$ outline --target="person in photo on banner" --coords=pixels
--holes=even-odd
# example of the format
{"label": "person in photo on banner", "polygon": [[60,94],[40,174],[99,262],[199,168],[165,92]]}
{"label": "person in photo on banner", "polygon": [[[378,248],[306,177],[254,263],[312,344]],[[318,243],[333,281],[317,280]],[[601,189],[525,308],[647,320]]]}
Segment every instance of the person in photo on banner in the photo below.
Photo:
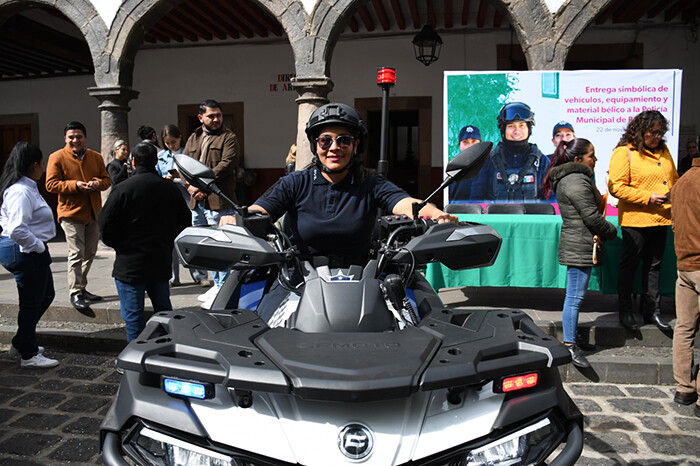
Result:
{"label": "person in photo on banner", "polygon": [[670,152],[663,138],[668,129],[668,122],[661,112],[654,110],[647,110],[636,115],[628,124],[610,160],[608,187],[610,194],[618,199],[618,214],[622,235],[622,248],[618,276],[618,304],[620,324],[633,331],[639,327],[633,316],[633,287],[636,269],[641,259],[642,265],[642,291],[641,306],[644,323],[654,323],[661,331],[668,332],[672,327],[661,319],[660,298],[659,290],[661,267],[668,229],[672,222],[669,192],[679,178]]}
{"label": "person in photo on banner", "polygon": [[[482,140],[479,128],[473,125],[468,125],[461,128],[458,138],[459,142],[459,151],[461,152]],[[472,182],[473,180],[470,178],[456,182],[449,186],[449,196],[450,202],[459,201],[468,201],[470,198]]]}
{"label": "person in photo on banner", "polygon": [[[559,145],[561,141],[570,141],[576,138],[574,129],[572,124],[563,120],[554,125],[552,133],[552,142],[555,152]],[[547,155],[548,160],[550,160],[550,166],[551,164],[551,159],[554,153]]]}
{"label": "person in photo on banner", "polygon": [[493,202],[516,203],[546,201],[541,188],[550,163],[536,145],[529,142],[535,122],[534,113],[527,104],[520,102],[512,102],[503,106],[499,112],[497,119],[501,140],[496,146],[472,186],[470,199],[479,202]]}
{"label": "person in photo on banner", "polygon": [[560,264],[567,266],[566,293],[562,313],[563,337],[565,345],[571,354],[573,365],[586,369],[590,364],[576,342],[579,311],[583,301],[594,265],[600,265],[594,258],[594,251],[597,246],[593,241],[596,235],[604,241],[613,240],[617,235],[616,227],[605,219],[600,207],[602,197],[592,180],[596,162],[595,149],[589,139],[577,138],[569,141],[562,140],[552,156],[550,169],[545,178],[543,189],[546,195],[554,191],[558,200],[562,223],[558,248],[558,259]]}

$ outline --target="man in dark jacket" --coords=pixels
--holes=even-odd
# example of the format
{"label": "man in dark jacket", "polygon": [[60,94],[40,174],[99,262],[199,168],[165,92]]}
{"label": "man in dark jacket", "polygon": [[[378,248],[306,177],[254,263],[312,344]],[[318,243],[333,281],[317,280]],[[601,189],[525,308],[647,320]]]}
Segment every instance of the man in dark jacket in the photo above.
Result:
{"label": "man in dark jacket", "polygon": [[120,299],[121,315],[126,324],[127,342],[135,339],[145,326],[144,313],[144,299],[147,291],[155,312],[171,310],[168,281],[171,275],[172,251],[175,237],[185,228],[191,225],[191,214],[177,187],[172,183],[160,177],[156,171],[157,155],[156,146],[142,141],[132,151],[132,162],[134,169],[131,177],[114,187],[98,216],[99,230],[102,242],[115,249],[116,255],[112,273]]}

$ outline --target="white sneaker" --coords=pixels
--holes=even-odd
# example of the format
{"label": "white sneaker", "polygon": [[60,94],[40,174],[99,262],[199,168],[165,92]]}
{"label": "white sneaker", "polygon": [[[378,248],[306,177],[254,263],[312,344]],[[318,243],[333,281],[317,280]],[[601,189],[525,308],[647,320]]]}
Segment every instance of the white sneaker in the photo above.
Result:
{"label": "white sneaker", "polygon": [[211,299],[212,301],[214,297],[215,297],[219,290],[219,288],[215,285],[214,285],[206,292],[200,295],[199,295],[197,299],[201,302],[205,302]]}
{"label": "white sneaker", "polygon": [[21,368],[49,368],[57,366],[59,363],[57,360],[48,358],[42,354],[38,354],[27,360],[23,359],[20,360]]}
{"label": "white sneaker", "polygon": [[216,294],[214,294],[208,299],[200,304],[200,306],[202,309],[209,310],[212,308],[213,303],[216,298]]}
{"label": "white sneaker", "polygon": [[[20,352],[11,344],[9,349],[8,354],[10,357],[17,358],[21,356]],[[45,349],[43,346],[38,346],[38,353],[42,355]]]}

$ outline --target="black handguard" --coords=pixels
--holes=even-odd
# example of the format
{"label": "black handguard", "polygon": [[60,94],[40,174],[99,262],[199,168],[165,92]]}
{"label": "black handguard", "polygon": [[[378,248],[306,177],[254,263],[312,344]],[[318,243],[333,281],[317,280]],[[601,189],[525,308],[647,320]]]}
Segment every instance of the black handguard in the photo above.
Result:
{"label": "black handguard", "polygon": [[248,209],[244,207],[241,212],[238,211],[235,213],[236,225],[242,226],[249,230],[251,234],[257,237],[265,239],[274,229],[270,216],[259,211],[248,211]]}

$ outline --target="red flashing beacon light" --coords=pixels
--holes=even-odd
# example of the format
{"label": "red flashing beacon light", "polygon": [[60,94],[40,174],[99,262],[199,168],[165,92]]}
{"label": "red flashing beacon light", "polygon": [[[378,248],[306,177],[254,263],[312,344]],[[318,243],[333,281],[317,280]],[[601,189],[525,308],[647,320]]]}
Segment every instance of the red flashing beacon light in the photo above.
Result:
{"label": "red flashing beacon light", "polygon": [[378,69],[377,78],[377,85],[382,86],[394,86],[396,83],[396,72],[395,68],[383,67]]}

